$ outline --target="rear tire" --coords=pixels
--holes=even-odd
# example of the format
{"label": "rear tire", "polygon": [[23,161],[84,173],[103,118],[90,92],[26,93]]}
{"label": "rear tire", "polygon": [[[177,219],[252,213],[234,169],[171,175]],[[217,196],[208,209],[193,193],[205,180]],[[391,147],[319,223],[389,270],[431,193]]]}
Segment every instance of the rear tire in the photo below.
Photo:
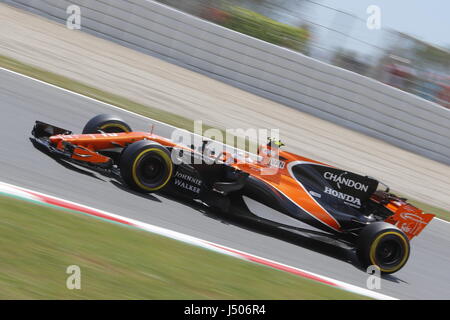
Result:
{"label": "rear tire", "polygon": [[133,143],[123,150],[120,161],[120,170],[122,178],[129,187],[139,192],[150,193],[161,191],[167,186],[173,174],[173,164],[170,153],[164,146],[154,142],[146,140],[142,140],[137,142]]}
{"label": "rear tire", "polygon": [[129,125],[120,118],[114,115],[105,114],[101,114],[94,117],[88,121],[84,128],[82,132],[84,134],[97,134],[102,132],[107,133],[111,133],[130,132],[132,131]]}
{"label": "rear tire", "polygon": [[409,239],[402,231],[392,224],[384,222],[375,222],[363,228],[359,236],[357,243],[357,255],[364,269],[371,265],[377,265],[382,273],[388,274],[396,272],[402,268],[406,263],[409,257],[410,251]]}

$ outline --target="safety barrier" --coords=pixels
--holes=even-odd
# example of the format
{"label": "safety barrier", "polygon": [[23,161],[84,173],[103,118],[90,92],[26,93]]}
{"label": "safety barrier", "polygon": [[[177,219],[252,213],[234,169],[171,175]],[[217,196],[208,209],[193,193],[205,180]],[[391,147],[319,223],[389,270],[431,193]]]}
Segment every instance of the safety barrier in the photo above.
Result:
{"label": "safety barrier", "polygon": [[378,138],[411,151],[445,163],[450,164],[450,110],[433,103],[349,71],[326,64],[293,51],[258,40],[200,19],[153,1],[141,0],[3,0],[6,2],[64,23],[69,15],[65,12],[69,5],[78,5],[81,9],[81,24],[82,30],[132,48],[164,59],[305,112]]}

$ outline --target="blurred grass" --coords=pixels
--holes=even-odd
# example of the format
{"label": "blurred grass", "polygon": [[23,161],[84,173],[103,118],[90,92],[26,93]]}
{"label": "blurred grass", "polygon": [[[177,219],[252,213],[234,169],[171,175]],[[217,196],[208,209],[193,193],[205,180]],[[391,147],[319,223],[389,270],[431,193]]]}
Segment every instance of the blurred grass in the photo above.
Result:
{"label": "blurred grass", "polygon": [[293,26],[276,21],[254,11],[242,7],[230,5],[232,6],[226,6],[226,8],[220,16],[220,20],[216,22],[228,28],[236,31],[264,41],[288,48],[304,53],[306,53],[310,36],[309,32],[306,28],[302,27]]}
{"label": "blurred grass", "polygon": [[[0,232],[1,236],[0,257],[0,299],[360,299],[364,297],[298,277],[284,272],[250,263],[136,229],[118,225],[71,212],[8,197],[0,196]],[[69,265],[78,265],[81,270],[81,290],[70,290],[66,288],[67,277],[66,270]]]}

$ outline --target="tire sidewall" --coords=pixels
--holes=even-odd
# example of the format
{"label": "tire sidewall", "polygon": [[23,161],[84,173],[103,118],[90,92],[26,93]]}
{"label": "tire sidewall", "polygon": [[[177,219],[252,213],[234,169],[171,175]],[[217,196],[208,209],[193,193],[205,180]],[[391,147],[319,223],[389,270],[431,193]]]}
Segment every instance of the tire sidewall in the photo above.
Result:
{"label": "tire sidewall", "polygon": [[[366,268],[371,265],[375,265],[379,267],[381,272],[387,274],[396,272],[404,266],[408,260],[410,253],[410,246],[408,237],[399,229],[394,225],[384,222],[377,222],[367,226],[361,231],[357,244],[357,254],[363,267]],[[400,262],[393,267],[389,268],[381,266],[377,261],[376,254],[380,244],[384,240],[388,239],[393,237],[402,244],[402,249]]]}
{"label": "tire sidewall", "polygon": [[105,114],[101,114],[96,116],[89,120],[83,129],[82,134],[95,134],[100,133],[99,130],[108,131],[108,128],[115,128],[118,129],[111,132],[131,132],[132,130],[130,126],[127,123],[117,116],[113,115]]}

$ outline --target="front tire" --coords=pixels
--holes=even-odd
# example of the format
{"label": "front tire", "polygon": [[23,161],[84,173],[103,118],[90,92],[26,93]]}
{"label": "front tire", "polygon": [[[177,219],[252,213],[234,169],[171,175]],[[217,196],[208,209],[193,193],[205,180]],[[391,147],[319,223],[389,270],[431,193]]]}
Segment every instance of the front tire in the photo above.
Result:
{"label": "front tire", "polygon": [[130,132],[132,131],[129,125],[120,118],[114,115],[105,114],[101,114],[94,117],[88,121],[84,128],[82,132],[84,134],[97,134],[102,132],[107,133],[111,133]]}
{"label": "front tire", "polygon": [[402,231],[392,224],[384,222],[375,222],[363,228],[363,229],[360,233],[357,243],[357,255],[363,267],[366,268],[371,265],[377,265],[382,273],[389,274],[396,272],[402,268],[406,263],[409,257],[410,251],[409,239]]}
{"label": "front tire", "polygon": [[122,178],[129,187],[139,192],[150,193],[161,191],[168,183],[172,177],[173,173],[173,163],[171,159],[170,152],[163,146],[157,143],[146,140],[142,140],[132,144],[125,148],[121,156],[120,163],[120,170]]}

